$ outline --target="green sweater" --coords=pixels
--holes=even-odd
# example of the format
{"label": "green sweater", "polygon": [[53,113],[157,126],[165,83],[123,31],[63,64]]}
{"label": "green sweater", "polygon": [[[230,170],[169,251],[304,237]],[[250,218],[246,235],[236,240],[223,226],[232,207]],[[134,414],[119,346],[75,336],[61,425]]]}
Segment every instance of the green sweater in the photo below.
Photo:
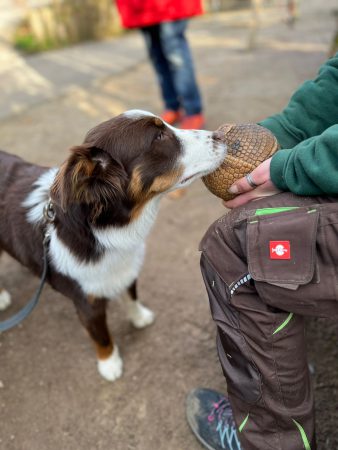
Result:
{"label": "green sweater", "polygon": [[263,120],[260,124],[268,129],[276,136],[281,148],[272,158],[270,170],[272,182],[281,190],[288,190],[296,194],[303,195],[338,194],[338,52],[334,57],[328,60],[320,69],[317,78],[312,81],[306,81],[294,94],[283,112]]}

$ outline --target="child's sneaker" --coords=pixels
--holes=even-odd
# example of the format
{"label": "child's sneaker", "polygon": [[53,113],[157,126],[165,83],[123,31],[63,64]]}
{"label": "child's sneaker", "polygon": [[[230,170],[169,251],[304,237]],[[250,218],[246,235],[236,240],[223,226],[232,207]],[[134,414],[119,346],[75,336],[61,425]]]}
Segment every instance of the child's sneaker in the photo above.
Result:
{"label": "child's sneaker", "polygon": [[182,114],[181,111],[169,110],[165,110],[160,116],[162,119],[164,121],[170,125],[174,125],[178,123],[182,118]]}
{"label": "child's sneaker", "polygon": [[200,114],[185,116],[179,124],[179,128],[182,129],[191,129],[195,130],[202,129],[205,127],[205,119],[204,115],[200,113]]}

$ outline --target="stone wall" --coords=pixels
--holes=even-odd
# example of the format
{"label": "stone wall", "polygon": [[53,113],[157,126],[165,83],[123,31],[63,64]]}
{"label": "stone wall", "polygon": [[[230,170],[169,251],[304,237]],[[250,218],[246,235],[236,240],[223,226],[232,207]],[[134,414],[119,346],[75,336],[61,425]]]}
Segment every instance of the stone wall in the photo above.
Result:
{"label": "stone wall", "polygon": [[53,0],[43,5],[40,4],[30,8],[27,15],[27,24],[31,32],[39,42],[48,41],[54,42],[57,45],[71,44],[82,41],[100,39],[112,35],[119,27],[116,10],[115,12],[111,0]]}

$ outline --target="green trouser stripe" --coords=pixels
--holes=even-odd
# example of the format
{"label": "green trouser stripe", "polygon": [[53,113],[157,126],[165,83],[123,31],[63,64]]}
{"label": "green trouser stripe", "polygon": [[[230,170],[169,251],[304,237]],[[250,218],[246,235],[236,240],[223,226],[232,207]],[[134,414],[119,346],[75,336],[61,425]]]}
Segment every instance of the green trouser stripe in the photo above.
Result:
{"label": "green trouser stripe", "polygon": [[273,335],[279,332],[280,331],[289,323],[293,316],[293,313],[290,313],[286,320],[273,332]]}
{"label": "green trouser stripe", "polygon": [[305,432],[303,428],[296,420],[292,419],[295,424],[297,427],[301,435],[303,441],[304,447],[307,450],[311,450],[311,448]]}
{"label": "green trouser stripe", "polygon": [[298,207],[277,207],[275,208],[266,208],[258,209],[255,211],[255,215],[257,216],[269,214],[273,214],[281,212],[283,212],[291,210],[298,209]]}
{"label": "green trouser stripe", "polygon": [[249,412],[239,427],[239,432],[241,433],[245,426],[249,418]]}

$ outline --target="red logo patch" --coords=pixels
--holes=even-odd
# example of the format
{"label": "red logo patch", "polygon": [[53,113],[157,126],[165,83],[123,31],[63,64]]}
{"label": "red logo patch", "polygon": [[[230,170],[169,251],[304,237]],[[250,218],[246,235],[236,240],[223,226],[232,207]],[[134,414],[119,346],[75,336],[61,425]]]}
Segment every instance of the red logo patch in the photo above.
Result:
{"label": "red logo patch", "polygon": [[283,260],[287,259],[291,259],[290,246],[290,241],[270,241],[270,259],[283,259]]}

